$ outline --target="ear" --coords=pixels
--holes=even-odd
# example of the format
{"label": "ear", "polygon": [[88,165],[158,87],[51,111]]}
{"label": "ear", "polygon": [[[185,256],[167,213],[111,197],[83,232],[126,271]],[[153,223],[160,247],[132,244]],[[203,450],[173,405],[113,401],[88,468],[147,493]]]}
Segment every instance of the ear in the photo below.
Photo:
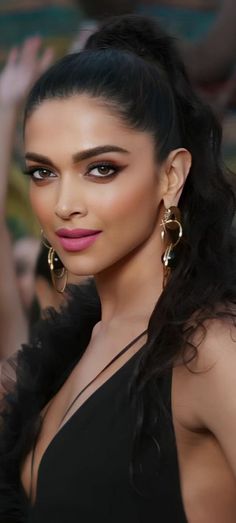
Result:
{"label": "ear", "polygon": [[173,150],[169,155],[163,166],[164,170],[165,187],[165,191],[163,195],[163,200],[166,210],[171,206],[177,206],[185,183],[187,177],[191,167],[192,159],[191,155],[189,151],[183,148],[178,148],[180,149]]}

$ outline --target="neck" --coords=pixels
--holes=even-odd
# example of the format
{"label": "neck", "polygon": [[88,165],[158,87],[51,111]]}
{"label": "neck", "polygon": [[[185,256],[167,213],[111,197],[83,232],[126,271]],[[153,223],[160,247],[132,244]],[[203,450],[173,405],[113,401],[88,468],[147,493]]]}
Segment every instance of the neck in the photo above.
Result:
{"label": "neck", "polygon": [[125,321],[139,321],[141,331],[147,328],[148,322],[155,305],[162,291],[163,275],[163,268],[161,260],[161,244],[157,245],[157,240],[153,237],[145,246],[139,247],[136,251],[131,253],[124,259],[96,276],[95,280],[101,303],[102,314],[100,327],[106,328],[112,324],[118,326]]}

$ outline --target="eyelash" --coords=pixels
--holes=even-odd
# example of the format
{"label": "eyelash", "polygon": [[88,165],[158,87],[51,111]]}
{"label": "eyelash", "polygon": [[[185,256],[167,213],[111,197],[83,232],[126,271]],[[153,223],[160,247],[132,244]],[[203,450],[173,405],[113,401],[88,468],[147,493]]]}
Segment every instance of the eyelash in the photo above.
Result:
{"label": "eyelash", "polygon": [[[33,180],[38,182],[43,181],[46,179],[50,178],[50,176],[48,176],[51,172],[50,170],[42,167],[33,167],[31,168],[25,168],[27,169],[23,170],[23,174],[24,174],[31,177]],[[44,172],[48,175],[44,177],[46,178],[38,178],[33,175],[38,171],[42,173],[43,172]],[[54,175],[53,177],[55,177]]]}
{"label": "eyelash", "polygon": [[[105,162],[101,162],[90,165],[88,169],[85,174],[85,176],[91,177],[97,179],[109,179],[116,176],[121,170],[123,168],[112,163],[103,161]],[[27,168],[23,171],[25,175],[29,175],[34,181],[39,182],[50,179],[51,178],[55,178],[55,175],[51,176],[48,175],[53,174],[49,169],[42,167],[30,167],[28,168]],[[113,171],[112,173],[103,175],[102,174],[98,175],[89,174],[92,170],[102,168],[100,167],[105,167]],[[38,178],[33,175],[37,172],[38,170],[41,175],[43,171],[46,175],[45,178]]]}

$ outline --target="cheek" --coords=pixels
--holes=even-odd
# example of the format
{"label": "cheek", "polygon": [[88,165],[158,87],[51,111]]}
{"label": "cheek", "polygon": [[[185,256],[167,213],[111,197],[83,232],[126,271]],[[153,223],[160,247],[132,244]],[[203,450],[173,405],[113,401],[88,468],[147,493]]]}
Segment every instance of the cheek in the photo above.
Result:
{"label": "cheek", "polygon": [[102,221],[112,228],[117,227],[121,224],[126,225],[130,228],[133,224],[136,228],[139,227],[144,228],[150,225],[156,215],[158,206],[158,192],[156,184],[151,180],[149,174],[149,180],[144,178],[141,183],[123,184],[119,187],[118,185],[112,190],[110,194],[104,195],[100,209],[100,216],[102,217]]}
{"label": "cheek", "polygon": [[37,187],[32,181],[30,184],[30,190],[29,194],[32,208],[39,221],[42,225],[46,222],[50,222],[50,218],[52,214],[53,206],[53,200],[51,191],[46,190],[42,187]]}

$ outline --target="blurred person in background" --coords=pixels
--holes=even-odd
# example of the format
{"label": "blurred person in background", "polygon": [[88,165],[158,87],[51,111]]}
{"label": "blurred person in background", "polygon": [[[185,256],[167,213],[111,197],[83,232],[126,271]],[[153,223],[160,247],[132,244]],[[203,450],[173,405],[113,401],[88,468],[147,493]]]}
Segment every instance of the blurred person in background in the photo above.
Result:
{"label": "blurred person in background", "polygon": [[159,3],[175,6],[179,5],[191,8],[192,6],[193,14],[197,9],[204,13],[212,12],[213,16],[207,32],[204,36],[192,42],[183,43],[180,45],[185,63],[193,80],[198,83],[208,83],[226,79],[230,77],[235,66],[236,62],[236,4],[235,0],[187,0],[180,2],[177,0],[166,0]]}
{"label": "blurred person in background", "polygon": [[[235,0],[212,0],[205,1],[197,0],[193,6],[206,11],[211,11],[215,13],[214,18],[210,24],[208,30],[204,36],[192,42],[182,40],[179,45],[181,53],[189,73],[190,77],[198,90],[199,94],[210,104],[218,117],[223,119],[227,110],[231,105],[235,105],[236,81],[236,4]],[[187,5],[191,5],[191,0]]]}
{"label": "blurred person in background", "polygon": [[188,71],[189,76],[200,96],[211,105],[217,116],[222,120],[229,105],[234,102],[235,86],[236,82],[235,73],[236,39],[236,2],[232,0],[142,0],[138,7],[144,12],[158,17],[163,26],[178,38],[177,44]]}
{"label": "blurred person in background", "polygon": [[29,327],[28,319],[34,293],[34,270],[40,243],[34,238],[23,238],[13,244],[6,222],[6,203],[10,166],[12,158],[17,121],[21,108],[30,88],[39,75],[44,72],[52,62],[53,54],[52,49],[47,49],[39,56],[42,43],[40,37],[32,37],[27,39],[21,49],[13,48],[10,53],[6,64],[0,75],[0,232],[1,244],[0,267],[0,360],[19,349],[22,342],[28,341]]}
{"label": "blurred person in background", "polygon": [[[134,0],[112,1],[104,0],[100,2],[93,0],[79,0],[75,3],[82,8],[87,19],[83,23],[79,34],[73,43],[71,50],[75,51],[83,48],[88,37],[97,27],[100,21],[108,16],[141,11],[158,17],[167,30],[169,21],[170,25],[169,30],[179,27],[180,31],[177,35],[179,39],[178,46],[188,71],[188,73],[200,96],[211,105],[218,117],[222,119],[228,106],[234,97],[236,80],[235,73],[236,39],[236,2],[232,0],[146,0],[138,1]],[[189,20],[191,26],[195,25],[193,39],[186,27]],[[184,27],[187,32],[180,32]],[[188,38],[184,35],[188,32]]]}
{"label": "blurred person in background", "polygon": [[[159,8],[174,8],[173,17],[177,15],[178,7],[181,15],[184,9],[189,11],[195,17],[196,35],[193,42],[189,39],[186,43],[183,33],[183,41],[179,44],[182,55],[191,77],[196,83],[210,82],[226,78],[231,75],[235,63],[236,49],[236,2],[233,0],[144,0],[140,1],[134,0],[111,1],[107,0],[98,1],[94,0],[79,0],[76,2],[83,10],[88,19],[98,21],[103,19],[108,16],[134,12],[140,10],[147,11],[150,7],[150,13],[159,16],[161,22],[162,10]],[[195,16],[200,12],[201,17],[208,16],[212,11],[212,17],[208,17],[209,21],[208,29],[202,37],[201,34],[201,19]]]}

